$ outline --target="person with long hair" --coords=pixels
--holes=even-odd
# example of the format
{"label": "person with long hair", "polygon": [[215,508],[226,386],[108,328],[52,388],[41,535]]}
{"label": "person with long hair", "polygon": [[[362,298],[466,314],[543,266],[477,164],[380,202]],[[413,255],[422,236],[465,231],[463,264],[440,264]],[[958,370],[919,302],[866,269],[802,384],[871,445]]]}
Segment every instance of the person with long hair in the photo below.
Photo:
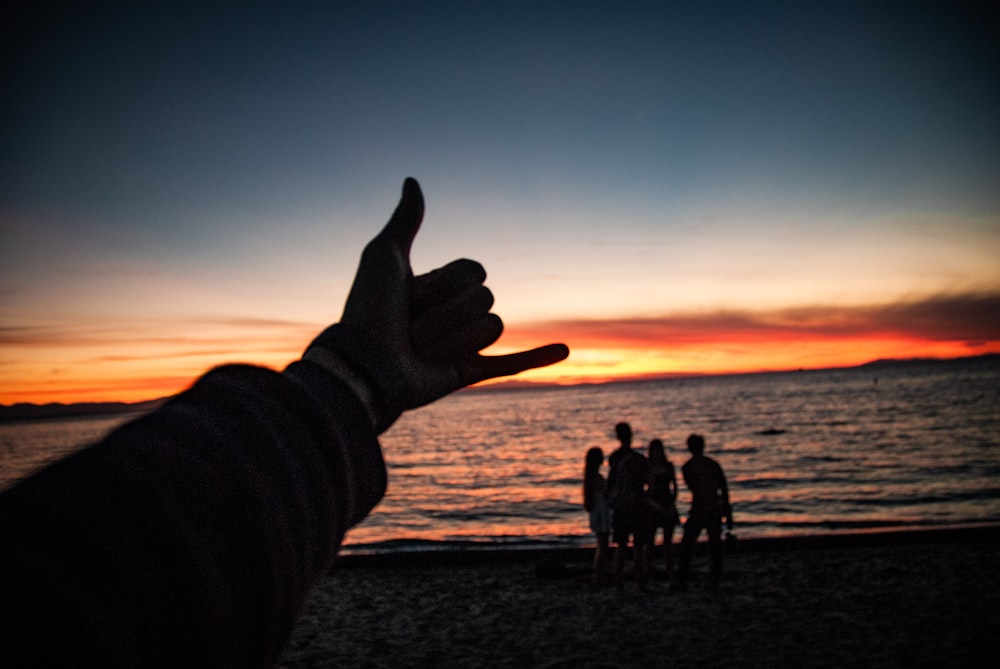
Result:
{"label": "person with long hair", "polygon": [[652,510],[653,538],[651,545],[651,561],[655,552],[655,534],[661,527],[663,531],[663,548],[662,552],[667,575],[673,572],[672,536],[680,518],[676,509],[677,487],[675,468],[666,456],[662,439],[652,439],[648,447],[648,458],[650,465],[650,472],[647,500]]}
{"label": "person with long hair", "polygon": [[611,530],[611,510],[608,503],[607,483],[600,471],[604,461],[603,451],[598,447],[593,447],[587,450],[583,483],[583,505],[589,516],[589,527],[594,532],[597,542],[593,562],[593,579],[596,586],[603,581],[609,546],[609,538]]}

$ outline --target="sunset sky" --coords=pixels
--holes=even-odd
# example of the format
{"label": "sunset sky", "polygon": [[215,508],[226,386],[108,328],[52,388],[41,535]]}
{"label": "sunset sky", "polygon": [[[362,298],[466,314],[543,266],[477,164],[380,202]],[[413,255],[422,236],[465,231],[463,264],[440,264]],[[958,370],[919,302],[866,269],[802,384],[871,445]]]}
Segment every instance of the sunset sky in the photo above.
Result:
{"label": "sunset sky", "polygon": [[573,351],[568,361],[523,378],[567,383],[666,373],[712,373],[852,365],[883,357],[956,356],[1000,351],[1000,47],[983,3],[599,3],[571,1],[248,3],[252,8],[185,11],[136,2],[115,10],[0,10],[2,70],[0,141],[0,403],[144,400],[175,393],[213,365],[237,360],[282,368],[341,310],[362,246],[388,219],[406,175],[422,182],[428,211],[412,255],[418,274],[465,255],[484,263],[507,331],[493,352],[563,340]]}

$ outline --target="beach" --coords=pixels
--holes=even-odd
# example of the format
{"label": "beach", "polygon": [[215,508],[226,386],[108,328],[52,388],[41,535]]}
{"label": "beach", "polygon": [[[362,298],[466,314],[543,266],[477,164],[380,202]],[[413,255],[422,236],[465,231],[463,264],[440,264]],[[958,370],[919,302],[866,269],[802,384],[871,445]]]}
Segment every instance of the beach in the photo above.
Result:
{"label": "beach", "polygon": [[314,592],[279,663],[279,667],[655,667],[659,666],[764,667],[956,667],[995,663],[1000,654],[1000,531],[995,527],[744,541],[726,555],[725,574],[717,591],[706,588],[708,559],[702,550],[694,555],[692,583],[686,592],[676,592],[662,570],[643,593],[630,578],[623,587],[591,588],[588,551],[489,551],[442,554],[350,556],[341,560]]}

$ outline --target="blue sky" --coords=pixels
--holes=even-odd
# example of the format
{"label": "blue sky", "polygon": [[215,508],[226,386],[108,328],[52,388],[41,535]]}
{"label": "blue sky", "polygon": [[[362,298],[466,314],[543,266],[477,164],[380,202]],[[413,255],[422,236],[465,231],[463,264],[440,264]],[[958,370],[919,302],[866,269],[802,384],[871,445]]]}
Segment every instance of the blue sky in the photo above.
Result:
{"label": "blue sky", "polygon": [[[425,226],[414,248],[414,268],[421,272],[463,255],[483,261],[509,329],[544,323],[668,318],[678,315],[873,306],[972,295],[994,300],[1000,286],[1000,146],[997,50],[982,3],[835,3],[339,2],[190,9],[144,4],[101,10],[7,10],[0,166],[0,314],[2,366],[19,377],[29,357],[52,359],[51,372],[107,366],[108,354],[78,343],[166,330],[179,348],[135,350],[120,372],[142,376],[164,359],[187,359],[189,372],[219,356],[275,363],[339,313],[360,248],[391,212],[404,176],[420,179],[429,205]],[[243,332],[255,322],[276,328],[264,344]]]}

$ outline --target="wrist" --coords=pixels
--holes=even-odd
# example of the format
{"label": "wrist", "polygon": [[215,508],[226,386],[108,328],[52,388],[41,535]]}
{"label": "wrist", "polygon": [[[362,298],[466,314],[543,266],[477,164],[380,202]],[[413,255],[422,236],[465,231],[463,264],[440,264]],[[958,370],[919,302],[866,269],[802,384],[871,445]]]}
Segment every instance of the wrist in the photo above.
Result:
{"label": "wrist", "polygon": [[378,432],[377,427],[380,421],[374,396],[375,392],[370,383],[362,376],[352,369],[350,365],[331,350],[318,347],[310,347],[303,356],[302,360],[312,363],[320,367],[327,373],[335,377],[347,386],[362,404],[373,428]]}
{"label": "wrist", "polygon": [[344,324],[335,324],[326,329],[312,342],[303,356],[303,360],[316,364],[342,380],[355,394],[364,406],[377,433],[383,432],[397,419],[404,409],[405,387],[402,367],[393,351],[382,344],[367,331]]}

